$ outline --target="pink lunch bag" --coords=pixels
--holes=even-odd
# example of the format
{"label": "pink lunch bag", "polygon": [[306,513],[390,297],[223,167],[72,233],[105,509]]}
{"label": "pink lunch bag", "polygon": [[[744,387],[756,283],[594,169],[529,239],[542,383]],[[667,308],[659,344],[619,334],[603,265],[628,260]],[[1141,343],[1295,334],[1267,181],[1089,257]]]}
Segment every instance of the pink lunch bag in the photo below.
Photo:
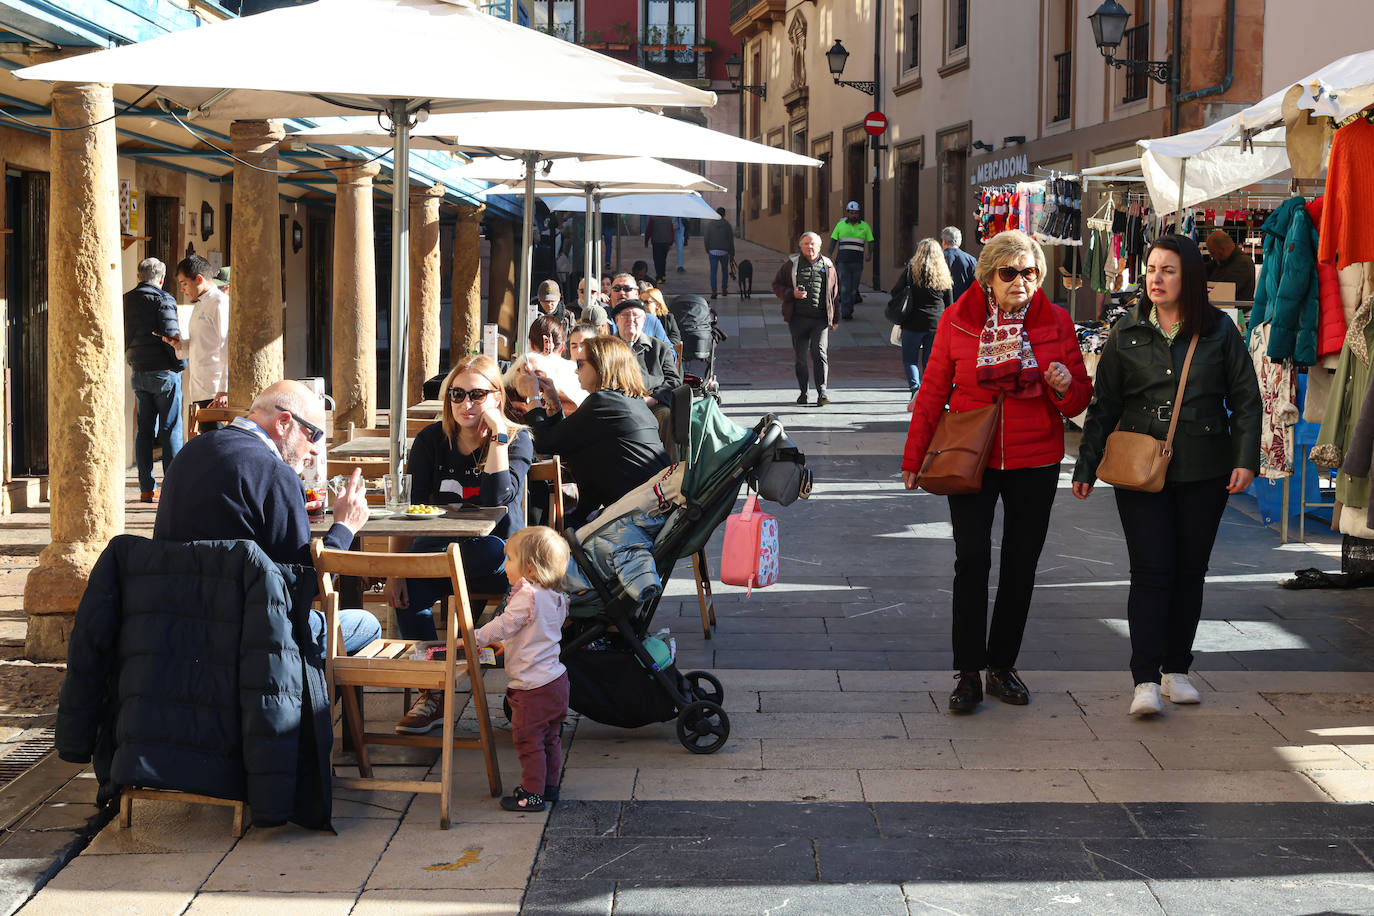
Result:
{"label": "pink lunch bag", "polygon": [[741,512],[727,517],[721,563],[721,580],[724,584],[747,586],[746,598],[756,586],[762,588],[778,582],[779,562],[779,527],[777,518],[759,510],[756,494],[750,493]]}

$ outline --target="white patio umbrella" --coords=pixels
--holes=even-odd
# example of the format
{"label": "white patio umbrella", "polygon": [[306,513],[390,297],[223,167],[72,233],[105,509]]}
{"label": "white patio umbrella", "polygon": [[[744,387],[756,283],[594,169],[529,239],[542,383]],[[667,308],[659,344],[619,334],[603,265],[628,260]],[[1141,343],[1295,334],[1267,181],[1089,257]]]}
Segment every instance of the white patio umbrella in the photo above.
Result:
{"label": "white patio umbrella", "polygon": [[[663,216],[712,220],[721,218],[714,208],[707,204],[697,192],[674,193],[670,192],[635,192],[602,195],[598,195],[598,212],[613,214]],[[585,196],[562,196],[549,194],[540,196],[551,211],[582,212],[587,208]]]}
{"label": "white patio umbrella", "polygon": [[[585,160],[639,156],[692,160],[744,162],[818,167],[821,161],[636,108],[614,107],[590,111],[544,110],[520,113],[506,112],[445,113],[436,115],[411,130],[414,146],[469,154],[519,157],[526,165],[526,175],[538,160],[573,157]],[[390,132],[370,118],[338,118],[292,134],[293,138],[315,144],[373,146],[384,145]],[[592,263],[597,208],[592,198],[593,188],[584,189],[586,220],[586,264]],[[521,296],[528,299],[532,241],[527,229],[521,276]],[[534,190],[525,188],[526,212],[533,210]]]}
{"label": "white patio umbrella", "polygon": [[393,163],[399,191],[393,195],[391,354],[392,468],[398,474],[405,454],[404,417],[408,326],[408,196],[409,128],[421,112],[468,111],[616,106],[712,106],[715,95],[482,12],[469,0],[321,0],[165,35],[145,42],[54,61],[16,71],[19,78],[67,82],[102,82],[156,89],[156,96],[188,111],[190,118],[248,119],[305,118],[363,113],[386,114],[394,126]]}

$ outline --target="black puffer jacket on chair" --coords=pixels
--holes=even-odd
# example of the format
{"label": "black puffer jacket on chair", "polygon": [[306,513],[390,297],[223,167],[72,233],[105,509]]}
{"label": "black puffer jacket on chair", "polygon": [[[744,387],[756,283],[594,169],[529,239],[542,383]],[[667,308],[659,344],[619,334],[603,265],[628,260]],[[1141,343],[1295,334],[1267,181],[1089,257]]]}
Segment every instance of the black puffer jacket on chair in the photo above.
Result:
{"label": "black puffer jacket on chair", "polygon": [[122,785],[170,789],[249,802],[255,826],[274,826],[290,820],[308,828],[331,829],[330,747],[332,734],[322,652],[311,637],[309,618],[315,587],[313,570],[273,563],[257,545],[248,541],[167,542],[124,535],[113,538],[94,567],[77,612],[59,704],[55,743],[63,760],[94,763],[101,804],[113,804]]}

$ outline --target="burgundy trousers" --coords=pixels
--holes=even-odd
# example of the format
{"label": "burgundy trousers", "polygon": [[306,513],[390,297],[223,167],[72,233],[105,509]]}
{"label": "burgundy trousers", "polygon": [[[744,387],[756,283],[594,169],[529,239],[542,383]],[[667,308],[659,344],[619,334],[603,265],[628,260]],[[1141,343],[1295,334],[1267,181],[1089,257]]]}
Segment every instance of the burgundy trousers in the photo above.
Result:
{"label": "burgundy trousers", "polygon": [[566,671],[552,682],[530,690],[508,689],[506,694],[512,710],[512,737],[522,769],[521,787],[528,793],[544,795],[547,789],[559,786],[562,764],[561,727],[567,713],[569,696],[569,679]]}

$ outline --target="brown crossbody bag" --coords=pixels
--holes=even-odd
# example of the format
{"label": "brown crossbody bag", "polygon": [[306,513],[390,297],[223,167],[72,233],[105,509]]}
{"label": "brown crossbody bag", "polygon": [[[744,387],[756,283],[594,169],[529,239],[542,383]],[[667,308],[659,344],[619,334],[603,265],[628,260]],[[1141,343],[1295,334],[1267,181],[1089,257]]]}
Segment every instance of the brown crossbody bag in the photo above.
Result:
{"label": "brown crossbody bag", "polygon": [[983,474],[989,462],[993,440],[1001,422],[1004,396],[1000,391],[993,405],[962,412],[944,411],[936,427],[915,484],[933,495],[955,495],[975,493],[981,490]]}
{"label": "brown crossbody bag", "polygon": [[1183,366],[1165,441],[1161,441],[1148,434],[1121,430],[1119,425],[1106,439],[1103,455],[1096,472],[1097,478],[1118,488],[1154,493],[1162,490],[1173,453],[1172,444],[1182,406],[1189,371],[1199,337],[1195,334],[1190,343]]}

